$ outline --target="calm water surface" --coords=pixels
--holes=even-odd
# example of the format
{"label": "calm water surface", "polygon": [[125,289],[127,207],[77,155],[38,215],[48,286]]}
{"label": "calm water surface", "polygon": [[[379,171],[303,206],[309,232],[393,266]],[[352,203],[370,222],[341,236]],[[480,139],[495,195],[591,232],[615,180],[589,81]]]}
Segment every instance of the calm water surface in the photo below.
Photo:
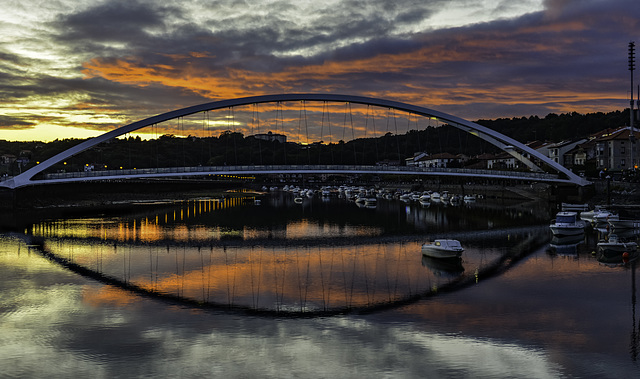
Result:
{"label": "calm water surface", "polygon": [[[636,313],[635,262],[604,265],[591,254],[599,237],[595,230],[576,241],[552,241],[547,224],[555,212],[540,204],[491,204],[487,200],[456,207],[380,200],[372,210],[341,199],[306,199],[298,205],[289,194],[277,193],[254,205],[253,199],[202,200],[139,205],[126,212],[86,217],[40,215],[5,230],[0,236],[0,360],[5,377],[193,377],[218,375],[228,377],[458,377],[488,378],[631,377],[638,375],[639,317]],[[423,258],[419,248],[424,241],[441,237],[459,238],[465,248],[462,261],[447,262]]]}

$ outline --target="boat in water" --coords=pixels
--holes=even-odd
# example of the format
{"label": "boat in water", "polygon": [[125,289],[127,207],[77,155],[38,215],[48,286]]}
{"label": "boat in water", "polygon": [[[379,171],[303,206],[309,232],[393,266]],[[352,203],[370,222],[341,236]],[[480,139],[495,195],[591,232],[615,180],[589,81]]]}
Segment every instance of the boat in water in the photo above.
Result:
{"label": "boat in water", "polygon": [[576,212],[558,212],[555,219],[550,225],[550,228],[554,236],[570,236],[579,235],[584,233],[585,224],[582,220],[578,220],[578,216]]}
{"label": "boat in water", "polygon": [[610,234],[607,241],[602,241],[597,244],[597,250],[599,255],[605,257],[611,257],[618,256],[625,253],[630,254],[636,254],[638,249],[637,243],[632,241],[627,242],[623,241],[615,234]]}
{"label": "boat in water", "polygon": [[423,244],[421,249],[423,255],[434,258],[459,258],[464,250],[458,240],[446,239],[437,239],[432,242],[427,242]]}
{"label": "boat in water", "polygon": [[580,219],[588,222],[594,225],[602,224],[606,224],[610,220],[618,220],[619,216],[611,211],[602,206],[597,206],[591,211],[585,211],[580,213]]}

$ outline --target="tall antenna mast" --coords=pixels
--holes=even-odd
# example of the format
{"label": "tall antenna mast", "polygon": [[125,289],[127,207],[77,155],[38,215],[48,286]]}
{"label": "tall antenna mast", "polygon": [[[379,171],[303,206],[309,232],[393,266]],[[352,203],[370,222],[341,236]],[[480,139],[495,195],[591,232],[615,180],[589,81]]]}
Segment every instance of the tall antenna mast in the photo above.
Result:
{"label": "tall antenna mast", "polygon": [[635,166],[633,150],[635,140],[634,129],[634,117],[635,109],[634,111],[633,86],[633,73],[635,69],[635,44],[633,41],[629,43],[629,60],[630,82],[631,87],[630,88],[630,131],[629,135],[630,145],[630,165],[631,169],[635,171]]}

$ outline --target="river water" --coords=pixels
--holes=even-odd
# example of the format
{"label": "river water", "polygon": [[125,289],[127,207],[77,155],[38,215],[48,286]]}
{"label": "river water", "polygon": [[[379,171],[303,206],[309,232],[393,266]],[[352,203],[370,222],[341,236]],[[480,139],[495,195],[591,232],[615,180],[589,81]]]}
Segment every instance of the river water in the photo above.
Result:
{"label": "river water", "polygon": [[[41,214],[26,218],[0,234],[0,363],[3,377],[199,377],[203,376],[327,378],[331,377],[608,378],[635,377],[638,373],[639,317],[636,313],[635,261],[603,264],[592,253],[603,231],[591,230],[576,241],[552,241],[548,225],[556,210],[544,203],[506,204],[482,200],[457,206],[379,200],[375,207],[364,207],[342,198],[305,198],[300,204],[288,193],[277,192],[256,202],[254,198],[202,199],[177,202],[140,203],[122,211],[99,214]],[[466,247],[461,261],[444,261],[421,256],[421,243],[438,238],[456,238]]]}

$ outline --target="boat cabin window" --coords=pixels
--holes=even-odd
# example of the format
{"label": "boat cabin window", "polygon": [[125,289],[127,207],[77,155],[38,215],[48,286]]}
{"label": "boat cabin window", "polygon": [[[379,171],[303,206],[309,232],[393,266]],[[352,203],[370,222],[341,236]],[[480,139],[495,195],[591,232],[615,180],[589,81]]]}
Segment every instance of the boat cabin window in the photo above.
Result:
{"label": "boat cabin window", "polygon": [[435,244],[435,246],[440,246],[441,245],[440,241],[436,241]]}
{"label": "boat cabin window", "polygon": [[576,219],[575,216],[571,215],[564,215],[560,216],[557,216],[556,221],[556,223],[574,223]]}

